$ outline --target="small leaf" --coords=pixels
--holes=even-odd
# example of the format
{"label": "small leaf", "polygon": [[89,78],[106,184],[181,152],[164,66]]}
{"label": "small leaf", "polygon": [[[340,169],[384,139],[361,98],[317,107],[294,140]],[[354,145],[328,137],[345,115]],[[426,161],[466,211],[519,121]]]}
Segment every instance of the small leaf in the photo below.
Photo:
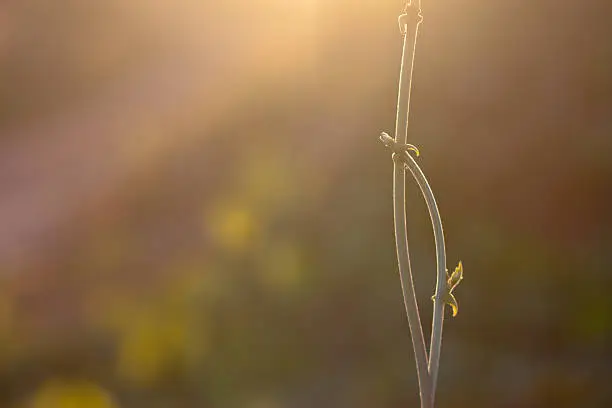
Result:
{"label": "small leaf", "polygon": [[[455,317],[457,315],[458,311],[458,303],[456,299],[453,294],[447,291],[443,294],[442,299],[441,299],[443,303],[448,305],[451,306],[453,315],[451,316]],[[432,296],[432,299],[435,303],[435,296]]]}
{"label": "small leaf", "polygon": [[452,307],[452,316],[454,317],[457,315],[458,311],[458,304],[456,299],[452,293],[448,292],[447,291],[442,301]]}
{"label": "small leaf", "polygon": [[417,147],[411,144],[403,144],[402,146],[401,144],[401,149],[405,151],[407,154],[408,150],[414,151],[417,157],[420,156],[420,153]]}
{"label": "small leaf", "polygon": [[452,292],[455,288],[461,281],[463,278],[463,268],[461,260],[453,272],[448,278],[447,283],[449,288],[449,292]]}
{"label": "small leaf", "polygon": [[[452,307],[453,314],[453,318],[457,315],[458,311],[458,303],[455,297],[452,293],[453,291],[463,278],[463,268],[461,260],[458,265],[453,272],[449,275],[447,270],[447,286],[441,298],[442,302]],[[435,301],[435,295],[431,299]]]}

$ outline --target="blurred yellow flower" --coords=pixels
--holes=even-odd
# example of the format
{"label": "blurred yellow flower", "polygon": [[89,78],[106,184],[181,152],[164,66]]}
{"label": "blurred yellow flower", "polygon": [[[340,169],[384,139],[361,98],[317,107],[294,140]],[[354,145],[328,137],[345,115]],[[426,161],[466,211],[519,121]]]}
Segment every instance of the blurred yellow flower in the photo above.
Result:
{"label": "blurred yellow flower", "polygon": [[181,362],[186,340],[186,328],[184,323],[178,315],[176,319],[156,319],[143,315],[140,320],[133,322],[124,334],[120,344],[117,369],[120,377],[133,382],[146,384],[154,381],[171,366]]}
{"label": "blurred yellow flower", "polygon": [[118,407],[107,392],[99,386],[93,383],[83,380],[64,381],[60,380],[49,380],[35,393],[27,408],[114,408]]}
{"label": "blurred yellow flower", "polygon": [[209,231],[216,244],[226,249],[239,252],[243,251],[250,245],[256,230],[256,222],[252,211],[244,206],[232,204],[228,205],[219,205],[211,212],[207,218]]}

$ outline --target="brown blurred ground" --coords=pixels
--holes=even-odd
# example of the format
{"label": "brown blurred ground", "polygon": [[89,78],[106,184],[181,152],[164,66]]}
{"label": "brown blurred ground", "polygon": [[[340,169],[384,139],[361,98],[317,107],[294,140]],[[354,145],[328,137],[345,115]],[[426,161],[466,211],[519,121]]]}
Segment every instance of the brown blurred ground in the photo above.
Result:
{"label": "brown blurred ground", "polygon": [[[391,161],[376,139],[380,130],[392,130],[401,39],[395,21],[402,1],[259,1],[256,6],[240,2],[184,1],[162,3],[114,0],[94,2],[25,0],[0,2],[0,407],[416,407],[416,376],[395,264],[391,212]],[[445,223],[450,266],[461,258],[467,275],[458,292],[460,313],[446,324],[438,398],[440,407],[612,407],[609,379],[612,374],[612,221],[612,44],[611,7],[606,1],[423,2],[424,16],[417,51],[409,138],[422,149],[422,164],[436,193]],[[409,185],[409,236],[424,325],[428,328],[434,277],[433,242],[425,208],[413,184]]]}

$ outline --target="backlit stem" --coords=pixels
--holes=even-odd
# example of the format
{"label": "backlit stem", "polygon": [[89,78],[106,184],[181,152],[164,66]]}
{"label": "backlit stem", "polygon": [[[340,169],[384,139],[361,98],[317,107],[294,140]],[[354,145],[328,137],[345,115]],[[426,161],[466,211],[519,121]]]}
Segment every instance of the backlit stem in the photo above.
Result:
{"label": "backlit stem", "polygon": [[[397,255],[403,296],[411,334],[417,369],[422,408],[428,408],[433,407],[433,396],[428,366],[427,354],[412,277],[406,228],[405,183],[405,171],[404,164],[394,159],[393,195],[394,209],[394,225]],[[395,142],[400,143],[407,143],[407,137],[412,75],[418,28],[421,21],[420,6],[413,3],[409,3],[399,19],[400,28],[403,33],[403,47],[398,88],[398,97],[395,130]]]}

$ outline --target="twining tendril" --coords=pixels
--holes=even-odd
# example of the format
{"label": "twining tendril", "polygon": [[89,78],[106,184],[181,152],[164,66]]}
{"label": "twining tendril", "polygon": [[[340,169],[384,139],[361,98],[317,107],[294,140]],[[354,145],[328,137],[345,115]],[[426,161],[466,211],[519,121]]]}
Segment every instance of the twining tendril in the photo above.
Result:
{"label": "twining tendril", "polygon": [[384,145],[392,150],[393,154],[398,154],[402,156],[410,151],[415,152],[416,156],[420,156],[420,153],[417,147],[411,144],[405,144],[396,142],[392,137],[385,132],[382,132],[379,138]]}

